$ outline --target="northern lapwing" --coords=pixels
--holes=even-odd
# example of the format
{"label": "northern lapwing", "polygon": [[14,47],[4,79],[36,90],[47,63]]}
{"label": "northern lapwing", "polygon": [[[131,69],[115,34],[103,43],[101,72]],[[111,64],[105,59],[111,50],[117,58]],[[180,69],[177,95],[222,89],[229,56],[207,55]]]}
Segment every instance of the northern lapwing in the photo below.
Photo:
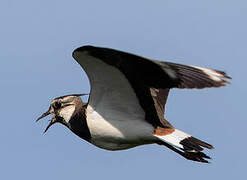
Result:
{"label": "northern lapwing", "polygon": [[186,158],[187,159],[206,163],[211,158],[202,152],[203,148],[213,149],[213,146],[194,137],[180,130],[176,129],[164,118],[165,106],[170,88],[196,88],[198,89],[223,86],[229,83],[226,79],[231,79],[224,72],[212,69],[153,60],[113,49],[89,46],[83,46],[73,51],[73,58],[79,63],[86,73],[89,79],[91,88],[87,104],[79,97],[86,94],[73,94],[55,98],[51,103],[48,111],[39,117],[37,121],[50,114],[54,115],[45,131],[46,132],[50,126],[57,122],[66,126],[73,132],[81,138],[101,148],[109,150],[121,150],[130,148],[141,145],[154,143],[165,146]]}

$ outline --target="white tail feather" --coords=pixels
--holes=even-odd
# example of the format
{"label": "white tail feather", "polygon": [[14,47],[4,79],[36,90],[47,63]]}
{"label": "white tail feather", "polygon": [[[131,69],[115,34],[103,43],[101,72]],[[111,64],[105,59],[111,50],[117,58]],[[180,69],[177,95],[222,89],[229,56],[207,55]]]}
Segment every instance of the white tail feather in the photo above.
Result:
{"label": "white tail feather", "polygon": [[183,145],[179,143],[184,139],[185,139],[189,137],[190,137],[192,136],[184,132],[177,129],[175,129],[175,131],[170,134],[163,136],[155,135],[156,137],[165,142],[169,144],[178,148],[182,148],[183,150]]}

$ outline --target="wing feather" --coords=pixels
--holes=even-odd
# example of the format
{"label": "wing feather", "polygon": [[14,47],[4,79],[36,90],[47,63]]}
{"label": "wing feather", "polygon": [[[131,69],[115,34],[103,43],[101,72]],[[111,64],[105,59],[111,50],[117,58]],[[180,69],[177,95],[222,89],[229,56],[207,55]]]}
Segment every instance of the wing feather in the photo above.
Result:
{"label": "wing feather", "polygon": [[[113,49],[89,46],[85,46],[78,48],[73,52],[73,56],[82,67],[91,74],[90,79],[97,79],[93,81],[96,83],[98,79],[105,79],[103,78],[96,78],[97,74],[91,71],[101,71],[100,76],[107,76],[108,81],[103,83],[107,86],[111,86],[111,90],[115,90],[110,79],[114,79],[114,74],[99,69],[102,67],[95,67],[88,70],[84,67],[82,59],[77,56],[78,52],[86,54],[93,59],[95,58],[100,61],[119,70],[128,81],[130,86],[133,88],[141,107],[145,113],[145,119],[150,122],[154,126],[171,127],[170,123],[164,119],[165,106],[170,87],[171,88],[195,88],[218,87],[223,86],[229,83],[226,79],[231,79],[225,72],[212,69],[198,67],[166,62],[157,61]],[[94,89],[92,82],[90,87],[96,91],[101,91]],[[105,98],[107,97],[103,96],[97,99]],[[110,103],[113,101],[109,99],[108,102]],[[120,90],[122,94],[125,91]],[[108,97],[112,99],[114,97]]]}

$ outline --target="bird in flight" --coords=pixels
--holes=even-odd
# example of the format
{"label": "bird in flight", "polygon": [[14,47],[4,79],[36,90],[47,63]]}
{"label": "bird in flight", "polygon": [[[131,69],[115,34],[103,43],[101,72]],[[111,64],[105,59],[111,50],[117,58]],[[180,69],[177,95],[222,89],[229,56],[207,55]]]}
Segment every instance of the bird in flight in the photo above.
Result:
{"label": "bird in flight", "polygon": [[89,79],[91,88],[87,104],[79,97],[87,94],[75,94],[58,97],[52,100],[48,111],[36,120],[38,121],[51,113],[53,116],[45,131],[55,123],[61,123],[67,127],[78,136],[98,147],[108,150],[120,150],[127,149],[141,145],[154,143],[165,146],[187,159],[195,161],[207,163],[210,157],[202,152],[204,148],[213,149],[213,146],[190,135],[174,127],[164,118],[165,110],[165,106],[170,89],[175,88],[196,88],[198,89],[223,86],[230,83],[226,80],[231,78],[224,72],[212,69],[153,60],[117,50],[106,48],[90,46],[82,46],[73,51],[73,57],[85,71]]}

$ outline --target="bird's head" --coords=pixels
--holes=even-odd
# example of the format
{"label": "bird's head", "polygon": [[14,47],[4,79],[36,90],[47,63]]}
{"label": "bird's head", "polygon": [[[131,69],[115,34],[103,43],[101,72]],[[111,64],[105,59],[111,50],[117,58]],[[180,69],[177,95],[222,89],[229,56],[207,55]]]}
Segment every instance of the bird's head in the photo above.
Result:
{"label": "bird's head", "polygon": [[88,94],[71,94],[73,95],[68,95],[60,97],[53,99],[47,112],[43,113],[36,121],[38,121],[43,118],[51,114],[53,115],[53,116],[44,132],[44,133],[54,124],[58,122],[61,123],[69,128],[70,128],[70,121],[77,110],[84,105],[84,104],[81,99],[80,96],[86,95]]}

